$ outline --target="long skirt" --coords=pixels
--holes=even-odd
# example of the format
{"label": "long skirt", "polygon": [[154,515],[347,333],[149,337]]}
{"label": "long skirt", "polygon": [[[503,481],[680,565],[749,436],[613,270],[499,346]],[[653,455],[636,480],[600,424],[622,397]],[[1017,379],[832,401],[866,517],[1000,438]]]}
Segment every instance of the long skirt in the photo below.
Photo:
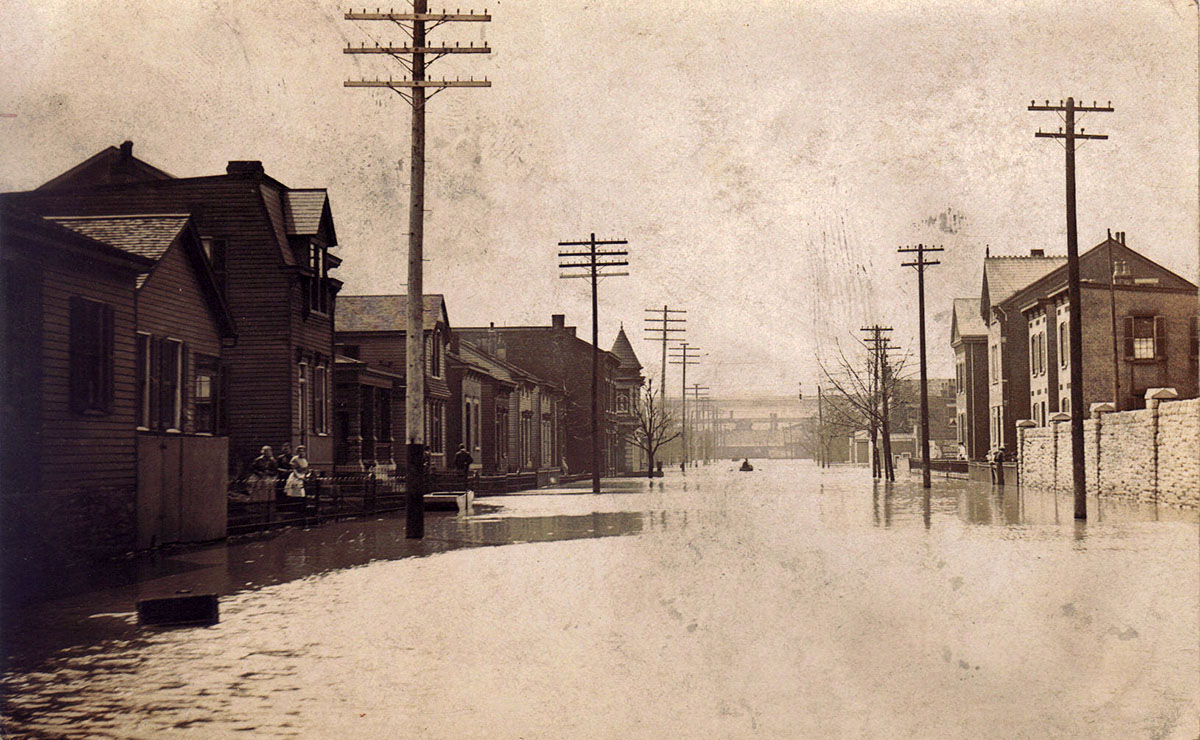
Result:
{"label": "long skirt", "polygon": [[305,497],[304,478],[296,472],[294,470],[289,476],[285,485],[285,494],[289,497]]}

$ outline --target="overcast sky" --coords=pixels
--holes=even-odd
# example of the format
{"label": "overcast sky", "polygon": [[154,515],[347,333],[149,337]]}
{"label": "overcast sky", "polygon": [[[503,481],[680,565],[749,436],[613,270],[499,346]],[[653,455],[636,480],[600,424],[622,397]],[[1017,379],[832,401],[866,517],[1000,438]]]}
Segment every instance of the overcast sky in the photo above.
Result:
{"label": "overcast sky", "polygon": [[[1129,245],[1195,282],[1198,250],[1197,11],[1183,0],[999,2],[908,0],[863,2],[508,0],[488,3],[493,23],[442,25],[432,39],[491,43],[494,53],[441,60],[432,75],[489,77],[493,88],[445,91],[429,103],[426,291],[446,293],[452,325],[544,323],[556,312],[591,336],[586,280],[558,280],[556,241],[597,236],[629,239],[632,275],[601,283],[601,344],[610,345],[622,321],[646,366],[657,366],[658,348],[642,340],[643,309],[668,303],[688,310],[688,340],[709,353],[688,376],[720,393],[813,391],[818,358],[868,322],[894,326],[896,345],[916,347],[916,279],[894,248],[924,240],[947,248],[927,282],[931,373],[949,377],[953,366],[948,336],[951,298],[978,295],[983,253],[1065,252],[1063,152],[1059,142],[1033,138],[1037,128],[1058,129],[1056,114],[1026,112],[1031,98],[1112,101],[1115,113],[1087,115],[1081,126],[1112,138],[1085,144],[1078,153],[1079,234],[1083,250],[1101,241],[1107,228],[1126,232]],[[137,156],[178,176],[219,174],[229,159],[260,159],[270,174],[291,187],[328,187],[340,243],[346,294],[404,292],[407,227],[408,108],[394,92],[343,89],[344,78],[401,76],[385,59],[343,55],[345,43],[401,41],[399,28],[341,20],[345,6],[313,0],[167,2],[7,2],[0,10],[0,110],[4,144],[0,189],[32,188],[106,146],[132,138]]]}

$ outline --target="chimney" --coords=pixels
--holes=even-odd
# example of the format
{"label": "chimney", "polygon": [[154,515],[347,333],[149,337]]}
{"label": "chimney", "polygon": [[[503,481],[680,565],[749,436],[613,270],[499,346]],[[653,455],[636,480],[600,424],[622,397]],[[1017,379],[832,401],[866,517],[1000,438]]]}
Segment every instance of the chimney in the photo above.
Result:
{"label": "chimney", "polygon": [[128,160],[132,158],[133,141],[125,140],[119,147],[121,158],[123,160]]}
{"label": "chimney", "polygon": [[1045,257],[1044,249],[1036,248],[1030,248],[1030,257],[1039,258]]}
{"label": "chimney", "polygon": [[552,328],[558,330],[565,329],[565,314],[553,314],[551,318],[552,320]]}
{"label": "chimney", "polygon": [[261,161],[248,161],[230,160],[227,166],[227,175],[252,177],[264,175],[264,169]]}

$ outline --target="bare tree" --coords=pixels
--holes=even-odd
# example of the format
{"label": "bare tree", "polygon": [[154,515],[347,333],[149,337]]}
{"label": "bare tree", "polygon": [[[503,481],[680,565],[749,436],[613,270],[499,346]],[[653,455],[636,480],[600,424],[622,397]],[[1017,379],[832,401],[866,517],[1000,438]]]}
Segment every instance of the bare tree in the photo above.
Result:
{"label": "bare tree", "polygon": [[646,452],[648,460],[648,477],[654,477],[655,462],[659,449],[667,443],[679,437],[680,433],[672,416],[663,405],[661,397],[655,394],[653,387],[653,380],[648,380],[639,403],[632,404],[631,412],[635,422],[633,429],[624,435],[625,441],[635,445]]}
{"label": "bare tree", "polygon": [[[869,433],[872,454],[873,476],[894,480],[890,449],[889,412],[896,407],[897,393],[901,386],[901,373],[907,362],[907,354],[895,362],[884,361],[883,367],[877,366],[877,356],[859,339],[865,354],[856,362],[847,357],[839,345],[835,368],[831,370],[824,362],[819,361],[821,371],[832,390],[824,395],[825,409],[829,412],[825,422],[826,429],[819,430],[819,436],[828,437],[834,429],[850,433],[864,430]],[[881,435],[883,451],[881,455],[880,447]]]}

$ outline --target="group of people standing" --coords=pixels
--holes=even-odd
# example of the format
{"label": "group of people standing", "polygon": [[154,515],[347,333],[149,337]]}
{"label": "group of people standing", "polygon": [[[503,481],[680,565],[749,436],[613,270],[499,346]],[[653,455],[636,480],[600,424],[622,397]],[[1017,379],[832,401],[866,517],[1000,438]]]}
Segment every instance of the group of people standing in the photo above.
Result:
{"label": "group of people standing", "polygon": [[275,456],[271,446],[263,446],[258,457],[252,462],[249,485],[253,500],[269,500],[273,496],[278,499],[302,498],[306,495],[305,484],[310,472],[305,446],[298,446],[293,454],[289,444],[284,444],[280,455]]}

